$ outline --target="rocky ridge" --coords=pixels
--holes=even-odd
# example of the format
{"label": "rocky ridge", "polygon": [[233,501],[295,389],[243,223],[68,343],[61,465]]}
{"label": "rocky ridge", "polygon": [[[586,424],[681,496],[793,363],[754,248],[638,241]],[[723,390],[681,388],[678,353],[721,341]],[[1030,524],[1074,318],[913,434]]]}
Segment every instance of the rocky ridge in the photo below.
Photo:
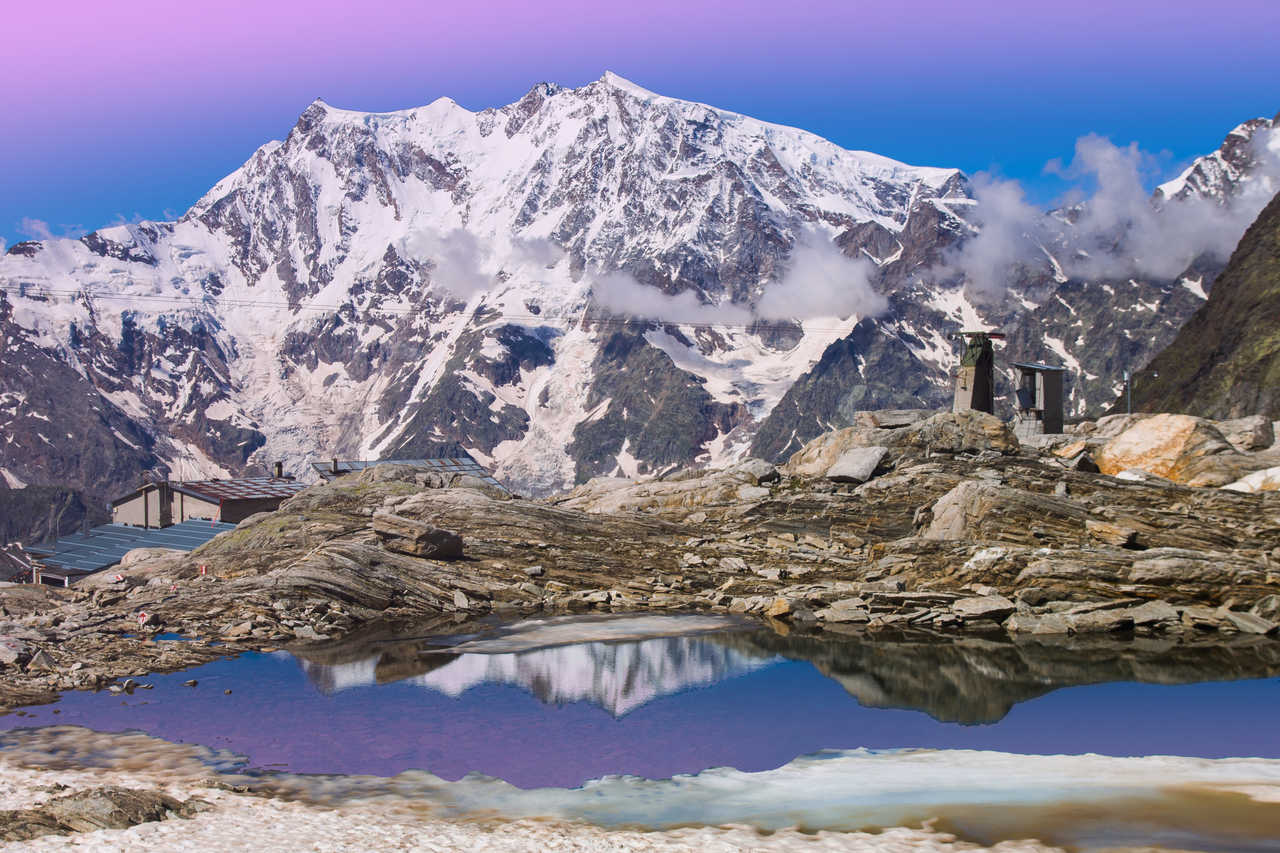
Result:
{"label": "rocky ridge", "polygon": [[1272,419],[1280,418],[1280,335],[1275,318],[1280,317],[1280,195],[1276,196],[1245,234],[1206,303],[1192,315],[1169,346],[1148,364],[1134,390],[1134,406],[1148,410],[1176,406],[1179,410],[1208,417],[1230,418],[1258,412]]}
{"label": "rocky ridge", "polygon": [[[241,649],[323,643],[380,625],[388,631],[447,632],[463,622],[533,613],[680,611],[748,614],[784,632],[872,633],[891,629],[1029,636],[1136,635],[1172,638],[1275,634],[1280,613],[1280,493],[1189,486],[1127,469],[1117,477],[1095,472],[1090,460],[1143,422],[1101,421],[1054,448],[1021,447],[1004,424],[978,412],[864,418],[865,424],[822,436],[780,467],[752,459],[717,471],[691,470],[649,482],[600,477],[568,493],[543,500],[505,499],[473,482],[442,483],[408,467],[382,466],[301,492],[275,512],[256,515],[191,554],[139,553],[115,576],[95,575],[67,591],[46,590],[16,610],[0,621],[6,705],[24,704],[58,689],[107,687],[123,677],[186,666]],[[863,483],[841,466],[848,454],[876,448]],[[454,541],[431,530],[460,536],[463,552],[426,555],[420,543]],[[1274,448],[1231,452],[1262,470],[1276,463]],[[161,632],[175,632],[204,642],[154,642]]]}

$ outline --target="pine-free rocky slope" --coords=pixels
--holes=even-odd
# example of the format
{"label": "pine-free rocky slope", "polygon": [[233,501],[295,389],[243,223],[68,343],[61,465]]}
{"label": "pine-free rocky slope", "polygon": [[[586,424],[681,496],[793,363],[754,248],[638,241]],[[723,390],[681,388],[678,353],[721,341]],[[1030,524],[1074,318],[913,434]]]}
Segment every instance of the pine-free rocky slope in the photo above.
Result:
{"label": "pine-free rocky slope", "polygon": [[1171,408],[1206,417],[1228,418],[1257,413],[1272,419],[1280,419],[1280,195],[1276,196],[1245,234],[1206,302],[1187,322],[1170,345],[1149,363],[1134,391],[1134,407],[1144,412]]}

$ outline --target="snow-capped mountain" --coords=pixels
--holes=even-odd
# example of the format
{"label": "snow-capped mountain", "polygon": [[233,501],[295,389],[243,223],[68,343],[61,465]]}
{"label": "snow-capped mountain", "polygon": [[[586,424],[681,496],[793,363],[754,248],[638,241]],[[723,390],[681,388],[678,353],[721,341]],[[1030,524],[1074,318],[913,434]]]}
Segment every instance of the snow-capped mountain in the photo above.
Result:
{"label": "snow-capped mountain", "polygon": [[[947,333],[976,326],[1026,329],[1024,357],[1055,357],[1080,371],[1076,407],[1105,405],[1126,362],[1158,350],[1201,301],[1209,279],[1132,284],[1133,317],[1088,302],[1106,287],[1066,278],[1051,253],[1025,270],[1002,303],[984,306],[971,298],[961,277],[933,275],[949,252],[976,233],[970,184],[958,170],[908,166],[870,153],[845,150],[812,134],[652,93],[610,74],[577,90],[542,84],[506,108],[471,112],[444,98],[419,109],[373,115],[312,103],[284,141],[266,144],[177,220],[106,227],[83,238],[17,243],[0,260],[0,431],[0,478],[10,486],[58,481],[107,497],[156,466],[179,476],[224,476],[280,458],[296,474],[313,458],[412,456],[443,440],[459,440],[518,489],[545,492],[603,473],[643,474],[690,462],[719,463],[748,453],[777,456],[862,408],[943,404],[954,350]],[[1085,306],[1123,327],[1125,363],[1095,343],[1097,319],[1077,316]]]}

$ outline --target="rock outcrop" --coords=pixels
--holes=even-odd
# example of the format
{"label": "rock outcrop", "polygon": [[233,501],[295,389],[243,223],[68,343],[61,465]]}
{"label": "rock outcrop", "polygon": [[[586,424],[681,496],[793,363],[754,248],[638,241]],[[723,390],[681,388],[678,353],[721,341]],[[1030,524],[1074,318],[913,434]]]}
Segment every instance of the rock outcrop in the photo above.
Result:
{"label": "rock outcrop", "polygon": [[[188,555],[156,554],[107,577],[99,575],[15,611],[0,588],[0,636],[15,638],[11,663],[0,663],[0,704],[20,704],[65,688],[109,686],[114,678],[182,666],[245,648],[327,642],[379,624],[429,634],[474,619],[536,613],[670,611],[748,614],[786,631],[859,634],[883,631],[993,632],[1019,636],[1161,635],[1172,643],[1246,633],[1272,640],[1280,611],[1280,494],[1185,486],[1156,476],[1142,481],[1089,472],[1050,452],[1019,447],[1000,421],[978,413],[943,413],[899,429],[855,428],[822,437],[800,451],[781,471],[757,459],[721,470],[685,470],[649,482],[601,478],[546,501],[500,499],[473,487],[432,488],[412,469],[386,469],[307,488],[273,512],[255,515]],[[847,452],[868,446],[886,450],[865,483],[833,481],[828,469]],[[1219,432],[1191,419],[1192,448],[1227,444]],[[148,643],[123,636],[155,637],[164,631],[224,643]],[[456,533],[466,551],[437,550],[437,531]],[[1147,417],[1130,425],[1108,444],[1159,420]],[[1244,454],[1228,447],[1215,454],[1257,458],[1273,451]]]}
{"label": "rock outcrop", "polygon": [[196,798],[180,801],[159,791],[108,786],[79,791],[51,799],[35,808],[0,811],[0,841],[24,841],[51,834],[66,834],[107,829],[123,829],[143,823],[174,818],[188,818],[199,812],[204,804]]}
{"label": "rock outcrop", "polygon": [[1210,421],[1186,415],[1159,414],[1137,421],[1109,440],[1094,457],[1102,473],[1114,475],[1135,468],[1176,482],[1194,486],[1221,486],[1236,480],[1243,471],[1248,471],[1249,460],[1240,454]]}

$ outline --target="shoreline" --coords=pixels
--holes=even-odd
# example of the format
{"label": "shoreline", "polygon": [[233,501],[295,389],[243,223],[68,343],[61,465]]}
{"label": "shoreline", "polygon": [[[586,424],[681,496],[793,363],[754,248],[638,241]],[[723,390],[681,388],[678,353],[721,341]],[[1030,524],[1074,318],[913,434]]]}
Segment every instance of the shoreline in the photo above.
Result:
{"label": "shoreline", "polygon": [[[251,844],[276,849],[375,850],[770,850],[992,851],[1038,853],[1080,848],[1073,824],[1117,827],[1132,820],[1186,841],[1205,827],[1204,847],[1174,843],[1168,849],[1264,849],[1280,822],[1280,761],[1253,759],[1108,758],[1104,756],[1043,756],[948,750],[861,751],[801,757],[773,771],[745,773],[722,768],[672,780],[600,779],[576,789],[514,789],[497,780],[472,778],[450,783],[416,771],[392,777],[241,774],[227,769],[232,756],[135,733],[110,734],[64,726],[60,732],[25,732],[0,753],[0,839],[0,849],[53,850],[76,844],[98,850],[184,849],[235,850]],[[114,787],[166,798],[186,816],[111,825],[100,807],[72,816],[71,834],[26,835],[13,810],[56,809],[62,798]],[[899,825],[859,817],[879,791],[892,794],[896,781],[917,780],[924,773],[939,789],[916,804],[891,805],[884,815],[912,815]],[[625,818],[663,791],[699,818],[676,819],[673,826],[636,827]],[[727,818],[723,797],[735,801],[749,789],[760,803],[782,811],[763,827]],[[816,816],[837,807],[845,817],[876,828],[822,827],[800,810],[789,827],[777,822],[793,802],[810,802]],[[1112,851],[1167,848],[1125,843],[1103,845]],[[602,801],[623,809],[602,823]],[[1038,833],[1061,837],[1056,843],[1035,840]]]}

